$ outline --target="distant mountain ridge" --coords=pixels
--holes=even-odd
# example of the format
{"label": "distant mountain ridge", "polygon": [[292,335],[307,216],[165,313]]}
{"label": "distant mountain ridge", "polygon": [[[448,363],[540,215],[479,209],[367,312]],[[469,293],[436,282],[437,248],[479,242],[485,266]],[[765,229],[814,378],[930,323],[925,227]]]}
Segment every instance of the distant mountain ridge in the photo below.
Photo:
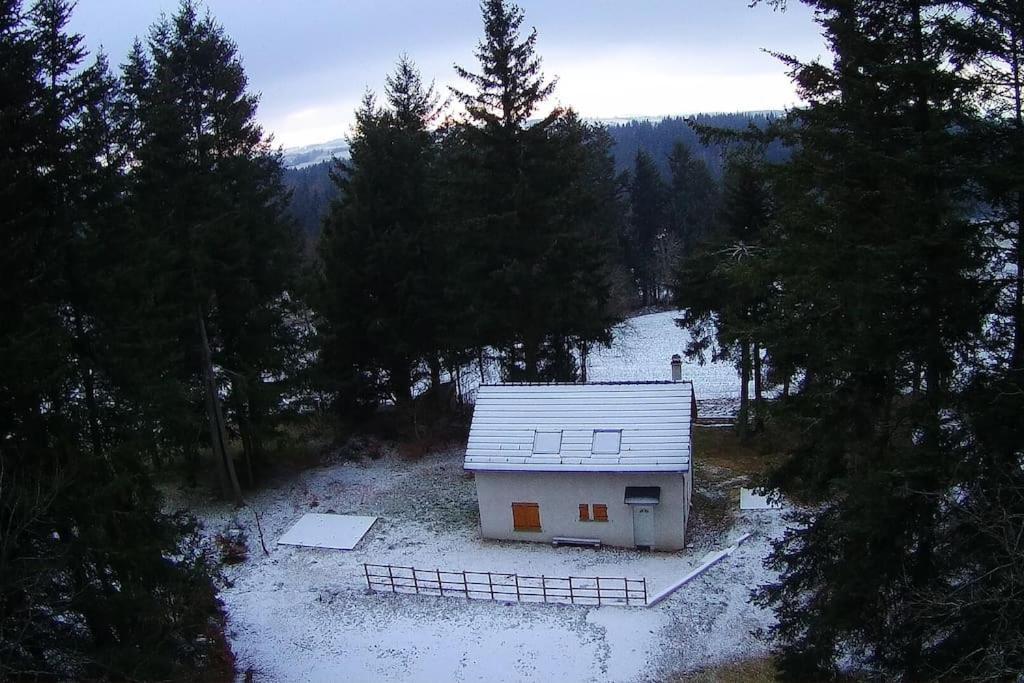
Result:
{"label": "distant mountain ridge", "polygon": [[[653,116],[618,119],[587,119],[606,127],[614,143],[612,150],[617,172],[632,171],[638,150],[649,154],[665,179],[669,177],[668,158],[674,145],[681,142],[689,148],[694,156],[703,159],[714,177],[720,179],[724,165],[724,149],[719,145],[704,145],[687,121],[692,119],[703,125],[734,130],[746,128],[749,124],[764,125],[774,118],[784,115],[783,111],[770,110],[734,113],[703,113],[684,116]],[[331,160],[335,158],[347,159],[349,152],[348,144],[343,138],[282,150],[285,168],[284,181],[292,194],[289,210],[310,246],[316,241],[329,208],[338,195],[337,187],[330,178]],[[766,149],[769,161],[780,161],[787,153],[780,143],[774,143]]]}
{"label": "distant mountain ridge", "polygon": [[300,169],[326,161],[336,157],[347,158],[349,149],[347,141],[343,138],[308,145],[283,149],[282,155],[282,161],[285,168],[294,169]]}
{"label": "distant mountain ridge", "polygon": [[[601,124],[610,128],[628,126],[635,124],[648,124],[654,126],[666,121],[678,121],[682,126],[686,126],[685,121],[690,118],[721,118],[731,123],[737,120],[743,122],[752,119],[780,116],[784,114],[784,110],[758,110],[739,112],[701,112],[690,114],[683,114],[598,118],[584,118],[588,122]],[[290,169],[301,169],[336,158],[347,158],[349,149],[346,138],[339,138],[317,143],[283,149],[283,165]]]}

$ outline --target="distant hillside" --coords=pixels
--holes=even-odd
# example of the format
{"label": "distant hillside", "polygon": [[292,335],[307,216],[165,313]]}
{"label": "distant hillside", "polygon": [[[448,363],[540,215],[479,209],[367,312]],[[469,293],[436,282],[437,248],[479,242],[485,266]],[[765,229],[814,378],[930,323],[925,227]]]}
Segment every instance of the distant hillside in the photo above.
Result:
{"label": "distant hillside", "polygon": [[[617,171],[631,171],[637,151],[641,149],[651,155],[664,176],[668,175],[667,158],[674,144],[681,139],[695,155],[705,160],[714,176],[720,178],[723,167],[723,151],[720,146],[703,146],[684,117],[644,117],[636,119],[619,119],[596,121],[606,126],[615,144],[613,150]],[[343,140],[334,140],[322,144],[284,150],[285,182],[292,191],[291,213],[311,244],[319,235],[324,217],[338,192],[329,177],[332,157],[348,157],[348,144]],[[747,112],[727,114],[700,114],[693,117],[699,124],[728,129],[743,129],[751,123],[762,126],[782,112]],[[778,161],[785,157],[785,150],[778,143],[768,149],[769,160]]]}
{"label": "distant hillside", "polygon": [[320,233],[323,221],[333,200],[338,196],[338,189],[329,176],[333,162],[321,160],[295,168],[286,168],[283,177],[284,183],[292,192],[289,211],[301,230],[308,245],[312,245]]}
{"label": "distant hillside", "polygon": [[329,161],[334,157],[346,158],[348,154],[348,145],[345,139],[337,139],[326,142],[299,147],[287,148],[283,150],[283,164],[286,168],[299,169]]}
{"label": "distant hillside", "polygon": [[[723,167],[723,149],[718,146],[706,146],[701,144],[696,134],[683,117],[666,117],[661,119],[636,119],[621,123],[606,123],[607,128],[615,143],[614,152],[617,170],[626,171],[632,169],[637,151],[642,149],[652,157],[664,176],[668,175],[667,159],[676,141],[682,140],[696,156],[704,160],[715,177],[720,179]],[[692,118],[701,125],[734,130],[744,129],[751,123],[761,127],[774,118],[780,116],[783,112],[747,112],[726,114],[698,114]],[[782,145],[776,143],[768,149],[769,161],[780,161],[786,156]]]}

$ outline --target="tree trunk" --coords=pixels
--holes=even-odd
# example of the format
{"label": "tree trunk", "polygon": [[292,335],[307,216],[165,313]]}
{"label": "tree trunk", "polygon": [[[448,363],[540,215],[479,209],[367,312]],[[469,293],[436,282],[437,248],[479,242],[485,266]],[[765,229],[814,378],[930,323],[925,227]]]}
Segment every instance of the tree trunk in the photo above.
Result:
{"label": "tree trunk", "polygon": [[412,387],[411,374],[409,364],[402,360],[397,360],[388,368],[389,380],[389,384],[395,399],[396,408],[402,411],[408,410],[411,406],[412,402]]}
{"label": "tree trunk", "polygon": [[251,417],[251,405],[247,389],[247,381],[244,375],[237,374],[233,376],[232,382],[235,411],[238,418],[238,426],[243,448],[243,458],[246,470],[247,481],[250,487],[254,486],[253,462],[256,457],[257,442]]}
{"label": "tree trunk", "polygon": [[440,408],[444,408],[444,398],[441,387],[441,382],[442,362],[440,356],[436,355],[427,356],[430,375],[430,384],[435,404]]}
{"label": "tree trunk", "polygon": [[199,306],[197,312],[197,321],[200,338],[207,411],[211,442],[214,457],[218,464],[218,472],[225,497],[232,497],[238,506],[243,504],[243,498],[232,458],[227,450],[226,430],[213,368],[212,356],[207,333],[203,308]]}
{"label": "tree trunk", "polygon": [[[1016,195],[1016,227],[1014,243],[1016,269],[1014,287],[1013,331],[1014,331],[1012,352],[1010,365],[1012,370],[1024,370],[1024,191],[1018,191]],[[1015,161],[1018,166],[1024,162],[1024,108],[1022,108],[1022,85],[1020,43],[1020,37],[1011,23],[1010,37],[1012,86],[1014,99]]]}
{"label": "tree trunk", "polygon": [[523,344],[524,366],[525,373],[523,378],[527,381],[537,381],[539,374],[538,370],[539,354],[539,344],[531,340],[524,340]]}
{"label": "tree trunk", "polygon": [[580,381],[585,384],[588,380],[587,367],[589,352],[589,345],[587,341],[581,342],[579,347],[580,351]]}
{"label": "tree trunk", "polygon": [[737,418],[737,432],[741,440],[745,440],[748,436],[749,392],[749,386],[751,369],[750,352],[750,344],[746,339],[740,341],[741,347],[741,359],[740,363],[741,379],[740,402],[739,410]]}
{"label": "tree trunk", "polygon": [[762,431],[764,422],[763,417],[763,394],[762,371],[761,351],[759,343],[755,342],[753,346],[754,413],[754,427],[755,431]]}

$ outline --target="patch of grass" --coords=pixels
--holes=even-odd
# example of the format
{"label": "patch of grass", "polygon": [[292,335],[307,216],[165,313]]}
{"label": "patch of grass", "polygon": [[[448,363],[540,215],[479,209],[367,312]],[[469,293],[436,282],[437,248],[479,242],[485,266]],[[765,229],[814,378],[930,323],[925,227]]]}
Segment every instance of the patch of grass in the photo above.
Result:
{"label": "patch of grass", "polygon": [[735,662],[678,677],[671,679],[672,683],[774,683],[778,680],[774,665],[770,658],[761,658]]}
{"label": "patch of grass", "polygon": [[770,468],[781,461],[781,454],[772,452],[755,436],[745,442],[741,441],[732,428],[713,428],[696,426],[693,431],[694,464],[698,469],[702,465],[710,465],[734,476],[758,477],[764,474]]}

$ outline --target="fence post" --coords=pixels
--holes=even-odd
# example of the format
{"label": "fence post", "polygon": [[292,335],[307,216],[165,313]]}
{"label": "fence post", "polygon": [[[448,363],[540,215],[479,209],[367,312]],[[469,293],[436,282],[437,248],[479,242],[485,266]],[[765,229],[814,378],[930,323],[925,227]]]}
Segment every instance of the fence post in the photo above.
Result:
{"label": "fence post", "polygon": [[643,577],[642,581],[643,581],[642,585],[643,589],[643,604],[646,605],[648,600],[647,595],[646,577]]}
{"label": "fence post", "polygon": [[570,600],[571,604],[576,604],[574,603],[573,582],[573,577],[569,575],[568,579]]}
{"label": "fence post", "polygon": [[418,581],[417,575],[415,567],[411,568],[415,592],[417,594],[419,594]]}
{"label": "fence post", "polygon": [[517,598],[517,602],[521,602],[520,588],[519,583],[519,579],[518,574],[513,574],[515,581],[515,585]]}
{"label": "fence post", "polygon": [[465,570],[463,570],[462,573],[463,578],[464,590],[467,600],[469,600],[470,596],[468,588],[468,582]]}
{"label": "fence post", "polygon": [[439,569],[435,569],[435,573],[437,578],[438,585],[440,596],[444,596],[443,589],[443,583],[442,585]]}
{"label": "fence post", "polygon": [[391,585],[392,591],[394,593],[398,592],[395,587],[393,574],[391,565],[387,565],[388,571],[389,581]]}
{"label": "fence post", "polygon": [[364,565],[364,572],[366,577],[368,588],[368,589],[372,590],[372,586],[369,573],[368,570],[368,566],[365,562]]}
{"label": "fence post", "polygon": [[495,599],[494,595],[494,591],[491,573],[487,572],[489,590],[490,594],[490,598],[492,601]]}
{"label": "fence post", "polygon": [[543,573],[541,577],[542,581],[542,598],[544,603],[547,603],[546,588],[546,579]]}

